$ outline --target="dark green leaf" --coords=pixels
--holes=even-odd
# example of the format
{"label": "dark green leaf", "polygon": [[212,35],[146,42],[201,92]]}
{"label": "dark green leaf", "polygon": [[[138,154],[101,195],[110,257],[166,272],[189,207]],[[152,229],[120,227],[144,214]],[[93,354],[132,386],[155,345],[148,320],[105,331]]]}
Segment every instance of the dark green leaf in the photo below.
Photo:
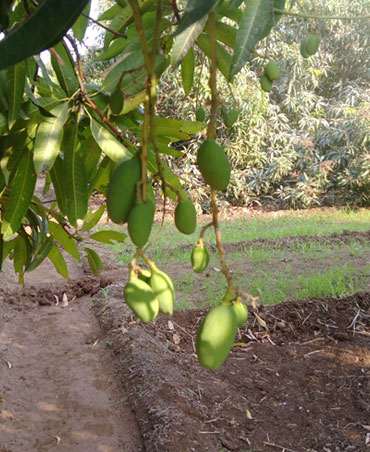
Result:
{"label": "dark green leaf", "polygon": [[98,274],[100,270],[104,268],[104,266],[98,254],[93,250],[91,248],[85,247],[84,249],[87,255],[89,265],[91,269],[94,274]]}
{"label": "dark green leaf", "polygon": [[57,201],[58,206],[62,214],[66,214],[67,210],[67,204],[65,188],[64,183],[64,175],[65,177],[64,170],[63,161],[59,155],[55,161],[53,166],[49,173],[51,178],[55,193]]}
{"label": "dark green leaf", "polygon": [[11,237],[19,228],[29,206],[34,191],[36,180],[36,173],[33,167],[32,157],[32,153],[29,151],[23,155],[11,184],[11,189],[9,197],[5,203],[1,230],[5,240]]}
{"label": "dark green leaf", "polygon": [[[217,67],[225,77],[225,78],[229,78],[230,66],[232,58],[230,54],[220,43],[216,42],[216,61]],[[198,36],[197,42],[202,51],[209,57],[211,53],[210,50],[210,41],[209,36],[204,33]]]}
{"label": "dark green leaf", "polygon": [[87,213],[88,205],[88,199],[87,178],[83,161],[77,150],[79,146],[78,129],[78,124],[76,123],[66,128],[66,138],[63,143],[64,159],[64,168],[65,190],[67,197],[67,215],[69,220],[72,225],[76,225],[78,219],[83,219]]}
{"label": "dark green leaf", "polygon": [[230,69],[229,78],[230,79],[241,70],[241,69],[250,58],[255,47],[260,38],[262,32],[269,21],[272,9],[272,0],[245,0],[246,4],[242,19],[239,25]]}
{"label": "dark green leaf", "polygon": [[[81,15],[77,20],[72,27],[73,32],[75,36],[80,42],[83,40],[88,24],[88,18],[84,16]],[[83,11],[84,14],[89,15],[90,13],[91,1],[89,1]]]}
{"label": "dark green leaf", "polygon": [[37,268],[45,259],[49,253],[51,248],[53,244],[53,239],[52,237],[48,237],[42,244],[40,248],[36,254],[34,258],[27,266],[25,270],[29,272]]}
{"label": "dark green leaf", "polygon": [[51,47],[58,43],[66,32],[74,23],[86,5],[89,0],[45,0],[40,4],[38,8],[19,25],[6,35],[4,39],[0,42],[0,70],[16,64],[29,56],[40,53],[41,51]]}
{"label": "dark green leaf", "polygon": [[[21,105],[23,98],[26,75],[26,68],[27,66],[26,61],[24,61],[8,69],[7,70],[6,79],[7,97],[9,112],[9,129],[11,129],[16,121],[18,117],[20,110]],[[0,54],[1,56],[1,49]],[[0,44],[1,47],[1,41]]]}

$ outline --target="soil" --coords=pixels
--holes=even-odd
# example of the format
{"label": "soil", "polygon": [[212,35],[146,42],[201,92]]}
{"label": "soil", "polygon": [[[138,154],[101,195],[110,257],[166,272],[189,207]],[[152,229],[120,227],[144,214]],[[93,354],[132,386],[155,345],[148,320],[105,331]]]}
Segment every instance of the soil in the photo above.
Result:
{"label": "soil", "polygon": [[[122,289],[128,276],[127,270],[117,267],[106,252],[106,267],[99,277],[93,276],[85,265],[69,264],[71,280],[65,282],[46,262],[26,278],[25,287],[19,287],[10,267],[0,272],[0,452],[90,451],[107,452],[159,451],[164,452],[272,451],[301,452],[357,452],[370,450],[370,349],[370,291],[343,298],[321,298],[304,301],[291,300],[274,306],[250,306],[248,323],[239,329],[235,345],[228,359],[218,371],[207,371],[196,360],[194,345],[196,332],[206,310],[177,311],[173,316],[161,316],[149,324],[138,323],[122,301]],[[368,240],[368,236],[355,236],[351,239]]]}

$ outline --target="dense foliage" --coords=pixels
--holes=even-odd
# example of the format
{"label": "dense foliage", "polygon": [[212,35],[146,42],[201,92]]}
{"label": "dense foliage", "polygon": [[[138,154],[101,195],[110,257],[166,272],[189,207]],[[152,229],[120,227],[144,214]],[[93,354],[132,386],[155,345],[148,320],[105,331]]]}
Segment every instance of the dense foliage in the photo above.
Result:
{"label": "dense foliage", "polygon": [[[315,20],[308,24],[286,16],[269,36],[269,42],[262,41],[256,50],[264,56],[265,52],[281,67],[281,76],[270,93],[266,94],[260,89],[258,78],[263,72],[264,59],[256,57],[240,72],[229,86],[223,77],[218,78],[223,102],[227,108],[238,108],[240,113],[237,123],[229,130],[223,123],[223,117],[219,114],[219,131],[233,165],[232,181],[224,197],[224,204],[271,204],[276,206],[297,208],[329,204],[357,206],[370,206],[370,90],[370,37],[370,21]],[[162,83],[160,111],[163,115],[175,114],[180,118],[193,116],[197,105],[206,105],[209,98],[207,71],[200,66],[190,97],[183,94],[179,72],[167,72]],[[193,165],[197,139],[190,143],[175,143],[188,152],[182,160],[173,163],[183,174],[193,195],[205,211],[209,206],[205,190],[200,183],[199,174]],[[363,2],[359,0],[353,2],[315,1],[316,8],[323,14],[334,16],[340,11],[350,15],[366,15],[366,9]],[[300,54],[300,41],[314,29],[323,37],[320,52],[306,60]],[[306,12],[315,13],[311,4],[306,6]],[[198,57],[201,64],[203,57],[199,52]]]}

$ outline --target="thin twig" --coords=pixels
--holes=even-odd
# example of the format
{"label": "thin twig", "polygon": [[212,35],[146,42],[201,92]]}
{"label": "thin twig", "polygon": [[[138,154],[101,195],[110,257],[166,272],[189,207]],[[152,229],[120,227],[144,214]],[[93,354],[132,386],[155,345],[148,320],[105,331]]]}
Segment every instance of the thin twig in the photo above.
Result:
{"label": "thin twig", "polygon": [[82,13],[82,16],[86,17],[90,21],[94,23],[100,27],[115,35],[115,36],[127,39],[127,35],[120,33],[106,26],[100,22],[94,19],[85,13]]}

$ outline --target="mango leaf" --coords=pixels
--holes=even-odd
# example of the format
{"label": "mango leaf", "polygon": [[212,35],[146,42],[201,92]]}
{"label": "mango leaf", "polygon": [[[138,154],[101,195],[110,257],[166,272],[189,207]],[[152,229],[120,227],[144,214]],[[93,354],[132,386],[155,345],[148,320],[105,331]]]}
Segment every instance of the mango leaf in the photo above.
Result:
{"label": "mango leaf", "polygon": [[89,210],[86,216],[80,232],[84,232],[90,230],[94,227],[95,227],[101,218],[105,210],[105,204],[103,204],[95,211]]}
{"label": "mango leaf", "polygon": [[185,120],[180,120],[169,118],[165,118],[158,117],[156,120],[156,134],[160,136],[164,136],[175,139],[171,141],[188,140],[190,139],[192,134],[198,133],[206,127],[207,125],[201,122]]}
{"label": "mango leaf", "polygon": [[89,265],[91,269],[94,274],[98,274],[100,270],[104,268],[104,266],[98,254],[93,250],[91,248],[85,247],[84,249],[87,255]]}
{"label": "mango leaf", "polygon": [[239,24],[242,18],[243,14],[243,10],[242,9],[233,7],[232,2],[232,0],[231,1],[223,3],[220,7],[217,12],[219,13],[221,17],[226,17],[232,20],[238,24]]}
{"label": "mango leaf", "polygon": [[111,20],[118,14],[122,11],[122,9],[118,4],[114,4],[114,5],[106,10],[99,16],[97,20],[100,21],[106,21]]}
{"label": "mango leaf", "polygon": [[126,40],[122,38],[117,38],[119,39],[114,40],[109,47],[105,50],[96,58],[95,57],[95,61],[103,61],[111,59],[115,57],[122,52],[127,45],[128,44]]}
{"label": "mango leaf", "polygon": [[127,237],[127,234],[112,230],[107,230],[105,231],[99,231],[91,235],[90,238],[99,242],[112,245],[116,242],[120,242],[120,243],[124,242]]}
{"label": "mango leaf", "polygon": [[238,73],[250,58],[255,47],[260,38],[262,32],[265,28],[269,21],[272,9],[272,0],[245,0],[246,3],[242,19],[239,25],[229,75],[229,80],[231,80],[234,75]]}
{"label": "mango leaf", "polygon": [[71,235],[67,233],[64,229],[60,224],[50,220],[49,225],[49,229],[53,239],[59,243],[65,251],[75,258],[76,260],[80,261],[80,255],[75,241]]}
{"label": "mango leaf", "polygon": [[173,46],[172,46],[170,54],[171,58],[171,65],[176,66],[184,57],[188,52],[193,45],[199,35],[202,31],[207,20],[207,15],[205,15],[183,31],[174,38]]}
{"label": "mango leaf", "polygon": [[50,250],[48,256],[47,256],[53,264],[57,272],[64,277],[64,278],[69,279],[69,275],[67,266],[64,258],[58,247],[54,244],[53,245]]}
{"label": "mango leaf", "polygon": [[29,272],[37,268],[45,259],[49,253],[51,248],[53,245],[53,239],[52,237],[48,237],[41,245],[39,249],[35,255],[33,259],[27,266],[25,270],[27,272]]}
{"label": "mango leaf", "polygon": [[14,250],[13,257],[13,264],[14,270],[19,276],[18,281],[20,284],[24,284],[24,268],[26,267],[28,259],[28,251],[26,238],[22,235],[18,235],[15,240]]}
{"label": "mango leaf", "polygon": [[[73,25],[72,28],[74,34],[77,39],[81,42],[84,38],[85,34],[88,24],[88,18],[82,15],[79,16],[79,17]],[[84,14],[89,15],[90,13],[91,4],[91,0],[89,0],[88,4],[86,6],[83,11]]]}
{"label": "mango leaf", "polygon": [[[229,78],[230,67],[232,59],[232,57],[230,54],[220,43],[216,42],[216,61],[217,67],[221,72],[225,78]],[[203,51],[209,58],[211,54],[210,49],[210,39],[208,35],[204,33],[198,36],[197,42],[202,51]]]}
{"label": "mango leaf", "polygon": [[32,158],[32,153],[28,151],[23,153],[24,154],[18,166],[15,174],[12,180],[10,194],[6,201],[4,206],[1,230],[5,240],[9,239],[18,230],[30,204],[36,183],[36,174],[33,167]]}
{"label": "mango leaf", "polygon": [[67,208],[67,204],[65,188],[64,183],[64,173],[63,160],[58,156],[55,161],[53,166],[49,173],[50,175],[57,201],[58,206],[62,214],[66,214]]}
{"label": "mango leaf", "polygon": [[78,126],[77,122],[66,129],[66,138],[63,143],[64,159],[64,170],[65,188],[67,203],[67,215],[69,220],[72,225],[76,225],[78,219],[83,219],[87,213],[88,205],[88,192],[86,172],[83,160],[77,151],[79,146]]}
{"label": "mango leaf", "polygon": [[[217,20],[216,25],[216,39],[221,42],[225,44],[229,47],[233,49],[235,45],[237,30],[236,28],[226,23]],[[208,31],[208,26],[206,26],[205,30]]]}
{"label": "mango leaf", "polygon": [[107,186],[109,182],[111,171],[114,165],[114,163],[109,157],[105,156],[101,162],[95,175],[89,186],[88,195],[90,197],[94,190],[98,190],[102,191],[102,187]]}
{"label": "mango leaf", "polygon": [[[283,14],[275,12],[272,9],[270,16],[270,18],[264,29],[262,31],[259,38],[260,40],[266,37],[269,33],[274,25],[279,21]],[[273,8],[275,9],[284,10],[286,1],[284,0],[273,0]]]}
{"label": "mango leaf", "polygon": [[4,113],[0,113],[0,136],[1,136],[7,131],[8,127],[8,121],[7,117]]}
{"label": "mango leaf", "polygon": [[[7,69],[6,79],[7,97],[9,112],[9,129],[11,129],[17,119],[20,112],[20,109],[23,98],[23,95],[26,77],[26,70],[27,66],[26,61],[24,61],[16,65],[11,68]],[[1,41],[0,46],[1,48]],[[1,50],[0,53],[1,56]]]}
{"label": "mango leaf", "polygon": [[61,146],[63,135],[63,127],[68,115],[68,103],[66,102],[57,106],[51,111],[54,117],[46,119],[38,128],[34,146],[34,163],[37,174],[41,172],[45,164],[48,168],[52,168]]}
{"label": "mango leaf", "polygon": [[186,7],[185,12],[181,19],[179,25],[174,34],[174,36],[177,36],[193,24],[206,16],[212,8],[216,6],[219,0],[189,0]]}
{"label": "mango leaf", "polygon": [[[54,48],[51,52],[51,63],[58,81],[62,89],[64,90],[68,97],[72,96],[79,86],[76,76],[73,70],[70,66],[60,55]],[[62,47],[63,51],[65,49]]]}
{"label": "mango leaf", "polygon": [[188,52],[183,59],[181,63],[182,82],[185,96],[188,96],[191,90],[193,83],[195,63],[195,58],[193,48],[190,48]]}
{"label": "mango leaf", "polygon": [[87,4],[89,0],[45,0],[18,26],[12,29],[4,38],[0,43],[0,70],[16,64],[30,56],[41,52],[41,51],[51,47],[58,43],[66,32],[73,24]]}
{"label": "mango leaf", "polygon": [[97,143],[102,150],[109,158],[115,162],[119,163],[125,160],[129,160],[133,156],[111,133],[95,120],[91,117],[91,124],[90,122],[91,130],[92,134]]}

